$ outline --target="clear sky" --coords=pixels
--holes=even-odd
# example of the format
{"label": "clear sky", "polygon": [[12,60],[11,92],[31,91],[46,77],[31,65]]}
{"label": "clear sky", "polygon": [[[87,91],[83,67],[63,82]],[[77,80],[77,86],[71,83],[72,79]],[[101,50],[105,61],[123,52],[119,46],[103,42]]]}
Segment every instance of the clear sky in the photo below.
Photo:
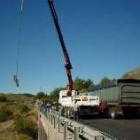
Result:
{"label": "clear sky", "polygon": [[[119,78],[126,72],[134,69],[140,65],[140,0],[55,0],[55,4],[64,38],[70,57],[73,68],[72,72],[73,78],[78,77],[85,79],[90,78],[97,84],[100,80],[100,79],[106,76],[110,78]],[[68,83],[64,66],[64,60],[56,32],[49,9],[47,2],[44,0],[24,0],[22,20],[20,23],[20,0],[0,0],[0,92],[7,92],[22,93],[26,92],[35,94],[40,90],[48,93],[56,87],[64,86]],[[22,44],[20,45],[19,70],[20,88],[16,87],[13,81],[13,76],[16,72],[16,56],[19,37]],[[18,30],[21,26],[21,36],[18,35]]]}

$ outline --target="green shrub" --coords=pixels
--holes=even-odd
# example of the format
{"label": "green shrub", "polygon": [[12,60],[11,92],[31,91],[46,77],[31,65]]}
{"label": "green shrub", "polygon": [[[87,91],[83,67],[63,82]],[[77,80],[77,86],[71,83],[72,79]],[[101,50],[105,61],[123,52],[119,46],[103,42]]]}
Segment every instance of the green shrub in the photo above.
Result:
{"label": "green shrub", "polygon": [[0,114],[0,122],[3,122],[7,120],[6,112],[5,111],[1,111]]}
{"label": "green shrub", "polygon": [[25,134],[21,134],[17,135],[17,140],[33,140],[33,138]]}
{"label": "green shrub", "polygon": [[13,118],[13,112],[10,111],[10,110],[2,108],[2,110],[0,112],[0,122],[3,122],[8,120],[12,118]]}
{"label": "green shrub", "polygon": [[22,112],[20,113],[28,113],[29,109],[30,110],[28,106],[26,105],[24,105],[22,106],[20,111]]}
{"label": "green shrub", "polygon": [[37,124],[35,123],[30,119],[23,117],[19,115],[18,115],[15,120],[15,127],[17,131],[17,132],[22,133],[34,138],[35,140],[37,137]]}
{"label": "green shrub", "polygon": [[8,99],[4,96],[0,96],[0,102],[6,102],[7,100]]}

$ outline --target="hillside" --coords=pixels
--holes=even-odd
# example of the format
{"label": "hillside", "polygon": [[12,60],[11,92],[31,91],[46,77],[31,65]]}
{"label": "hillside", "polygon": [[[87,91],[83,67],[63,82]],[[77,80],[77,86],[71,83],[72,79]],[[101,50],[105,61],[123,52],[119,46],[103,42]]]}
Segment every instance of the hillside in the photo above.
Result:
{"label": "hillside", "polygon": [[132,71],[126,73],[121,77],[124,78],[129,78],[140,79],[140,67],[137,68]]}
{"label": "hillside", "polygon": [[5,93],[0,93],[0,96],[4,96],[8,99],[6,100],[13,101],[29,101],[33,99],[34,95],[25,93],[26,94],[17,94],[11,93],[3,94]]}
{"label": "hillside", "polygon": [[0,140],[36,140],[37,138],[37,112],[36,110],[33,106],[33,97],[35,97],[31,95],[26,93],[27,94],[15,94],[9,93],[11,94],[6,94],[0,93]]}

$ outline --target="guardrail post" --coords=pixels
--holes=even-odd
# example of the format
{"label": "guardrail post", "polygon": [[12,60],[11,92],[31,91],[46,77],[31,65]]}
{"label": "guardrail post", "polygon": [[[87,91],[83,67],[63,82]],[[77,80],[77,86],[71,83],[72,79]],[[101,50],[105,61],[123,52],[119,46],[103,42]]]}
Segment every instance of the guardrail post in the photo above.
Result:
{"label": "guardrail post", "polygon": [[54,116],[54,130],[56,127],[56,116]]}
{"label": "guardrail post", "polygon": [[74,140],[79,140],[80,127],[74,127]]}
{"label": "guardrail post", "polygon": [[71,110],[67,109],[67,116],[69,120],[70,118],[70,111]]}
{"label": "guardrail post", "polygon": [[59,116],[58,118],[58,132],[60,132],[61,122],[61,120]]}
{"label": "guardrail post", "polygon": [[49,112],[49,121],[51,124],[51,114]]}
{"label": "guardrail post", "polygon": [[53,115],[51,113],[51,125],[53,125]]}
{"label": "guardrail post", "polygon": [[61,117],[62,110],[61,109],[58,113],[58,116]]}
{"label": "guardrail post", "polygon": [[49,113],[48,112],[49,123],[51,121],[51,117]]}
{"label": "guardrail post", "polygon": [[49,115],[48,111],[47,109],[46,114],[47,120],[48,118],[48,113]]}
{"label": "guardrail post", "polygon": [[68,126],[68,122],[66,121],[64,121],[64,140],[67,140],[68,134],[67,128]]}

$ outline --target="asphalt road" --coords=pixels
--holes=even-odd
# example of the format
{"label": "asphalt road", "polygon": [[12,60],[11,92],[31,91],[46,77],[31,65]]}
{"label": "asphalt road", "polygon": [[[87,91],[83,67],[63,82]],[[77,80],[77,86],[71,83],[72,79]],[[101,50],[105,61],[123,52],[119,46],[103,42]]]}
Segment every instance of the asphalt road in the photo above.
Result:
{"label": "asphalt road", "polygon": [[85,118],[79,119],[80,122],[86,125],[95,129],[97,129],[103,132],[105,132],[120,140],[140,140],[140,118],[138,119],[120,119],[116,120],[101,118],[92,118],[91,120],[91,116],[90,118]]}

